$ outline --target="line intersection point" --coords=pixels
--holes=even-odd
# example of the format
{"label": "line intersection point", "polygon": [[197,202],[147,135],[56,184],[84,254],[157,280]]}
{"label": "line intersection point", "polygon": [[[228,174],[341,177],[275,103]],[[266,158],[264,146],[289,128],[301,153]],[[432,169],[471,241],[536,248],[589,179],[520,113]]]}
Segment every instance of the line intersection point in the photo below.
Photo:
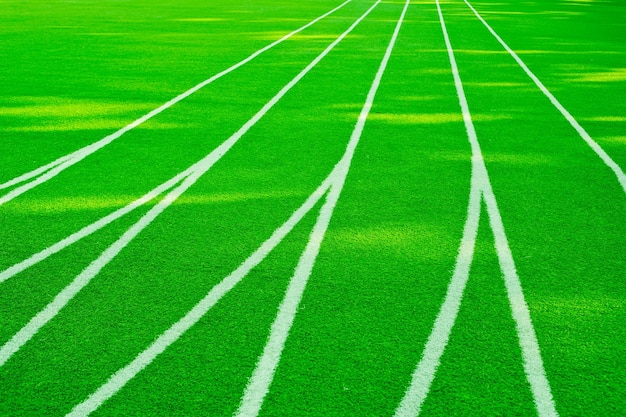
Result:
{"label": "line intersection point", "polygon": [[481,201],[486,205],[489,221],[495,240],[495,246],[502,274],[504,279],[522,353],[524,369],[533,394],[535,405],[540,417],[554,417],[558,416],[545,372],[538,342],[505,232],[504,227],[479,144],[451,43],[449,38],[439,0],[435,0],[448,53],[456,90],[472,152],[472,174],[467,218],[454,272],[445,298],[425,347],[424,352],[412,376],[411,382],[395,413],[395,417],[413,417],[419,415],[423,403],[427,397],[458,314],[469,275],[480,219]]}

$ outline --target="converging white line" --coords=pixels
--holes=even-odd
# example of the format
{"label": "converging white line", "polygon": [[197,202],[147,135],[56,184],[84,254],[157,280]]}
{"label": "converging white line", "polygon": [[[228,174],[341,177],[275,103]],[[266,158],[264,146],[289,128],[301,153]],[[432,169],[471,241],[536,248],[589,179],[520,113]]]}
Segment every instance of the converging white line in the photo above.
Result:
{"label": "converging white line", "polygon": [[267,343],[247,386],[238,409],[234,414],[238,417],[248,417],[257,416],[262,406],[264,399],[268,392],[280,360],[289,333],[295,319],[296,314],[309,278],[311,274],[323,240],[347,177],[353,157],[382,79],[411,0],[407,0],[369,92],[352,134],[345,154],[337,165],[332,180],[332,186],[313,229],[306,247],[302,254],[281,304],[276,318],[272,325]]}
{"label": "converging white line", "polygon": [[412,376],[412,381],[395,413],[395,417],[414,417],[419,415],[423,403],[428,395],[443,353],[448,343],[450,334],[457,317],[465,288],[467,283],[474,252],[481,211],[481,195],[480,188],[477,183],[478,179],[473,169],[472,174],[470,194],[467,217],[453,275],[444,300],[424,349],[423,355]]}
{"label": "converging white line", "polygon": [[464,0],[467,5],[489,31],[518,64],[550,101],[561,113],[575,130],[578,132],[581,137],[614,173],[623,189],[626,193],[626,175],[622,169],[604,150],[586,131],[571,114],[557,99],[528,67],[522,60],[504,41],[482,17],[474,7],[466,0]]}
{"label": "converging white line", "polygon": [[270,238],[266,241],[235,270],[218,284],[197,304],[182,318],[163,333],[147,348],[138,355],[132,362],[120,369],[108,379],[109,380],[82,402],[74,407],[67,417],[78,417],[87,416],[122,389],[128,382],[149,365],[163,352],[201,319],[206,315],[208,311],[242,280],[249,272],[266,258],[274,249],[312,209],[327,192],[331,184],[331,173],[305,202],[302,206],[298,208],[286,222],[275,231]]}
{"label": "converging white line", "polygon": [[542,359],[539,345],[530,314],[508,242],[501,217],[492,188],[488,187],[482,191],[495,241],[496,252],[503,275],[509,301],[515,323],[523,359],[524,370],[532,392],[539,417],[558,417],[549,382],[547,378]]}
{"label": "converging white line", "polygon": [[22,175],[12,179],[0,185],[0,190],[4,189],[9,188],[20,183],[37,176],[55,167],[72,158],[73,154],[68,154],[46,165],[40,167],[34,170]]}
{"label": "converging white line", "polygon": [[180,196],[187,190],[218,161],[286,94],[348,35],[372,9],[371,7],[344,32],[321,52],[318,56],[287,84],[247,122],[233,135],[203,159],[194,165],[193,172],[184,179],[181,184],[171,191],[155,206],[108,248],[56,296],[54,300],[34,317],[4,345],[0,349],[0,366],[2,366],[46,324],[56,316],[74,297],[80,291],[125,247],[144,229]]}
{"label": "converging white line", "polygon": [[137,127],[167,109],[188,97],[209,84],[245,65],[263,53],[276,46],[311,26],[347,5],[352,0],[346,0],[345,2],[328,12],[252,54],[238,63],[200,83],[126,126],[102,139],[30,172],[17,177],[0,185],[1,190],[35,178],[34,180],[12,190],[0,198],[0,205],[12,200],[20,195],[53,178],[63,171],[104,147],[120,137],[125,133]]}
{"label": "converging white line", "polygon": [[452,47],[439,2],[435,0],[450,62],[455,85],[468,137],[472,151],[472,172],[470,198],[467,218],[455,269],[446,296],[425,347],[424,352],[412,377],[411,383],[396,411],[395,417],[414,417],[418,415],[427,396],[456,319],[469,276],[469,272],[473,256],[480,217],[481,199],[485,202],[491,227],[495,237],[495,246],[501,270],[504,276],[505,284],[522,352],[524,369],[533,394],[534,402],[540,417],[554,417],[558,416],[544,368],[537,339],[509,245],[473,123]]}
{"label": "converging white line", "polygon": [[89,225],[43,250],[33,255],[27,259],[8,268],[0,273],[0,284],[6,281],[21,272],[39,263],[58,252],[101,229],[116,220],[131,212],[157,197],[172,188],[193,173],[196,167],[196,163],[194,165],[165,182],[138,199]]}

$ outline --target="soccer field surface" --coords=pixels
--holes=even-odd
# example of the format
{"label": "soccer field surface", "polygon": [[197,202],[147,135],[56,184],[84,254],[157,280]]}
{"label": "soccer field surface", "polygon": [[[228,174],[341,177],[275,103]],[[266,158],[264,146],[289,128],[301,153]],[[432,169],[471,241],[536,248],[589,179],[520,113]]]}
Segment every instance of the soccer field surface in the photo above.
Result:
{"label": "soccer field surface", "polygon": [[0,2],[0,410],[2,416],[573,416],[626,416],[626,3],[617,0],[493,1],[454,0],[150,1],[4,1]]}

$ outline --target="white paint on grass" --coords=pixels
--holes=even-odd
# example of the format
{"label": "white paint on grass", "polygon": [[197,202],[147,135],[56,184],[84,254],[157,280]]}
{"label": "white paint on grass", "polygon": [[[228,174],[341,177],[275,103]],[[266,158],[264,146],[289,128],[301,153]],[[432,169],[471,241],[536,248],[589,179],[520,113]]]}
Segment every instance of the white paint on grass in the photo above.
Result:
{"label": "white paint on grass", "polygon": [[521,348],[525,373],[531,389],[539,417],[554,417],[558,416],[548,380],[544,368],[539,345],[517,271],[504,229],[503,224],[493,191],[490,187],[482,191],[495,241],[495,246],[504,279],[508,297],[516,327],[517,333]]}
{"label": "white paint on grass", "polygon": [[[368,96],[366,104],[344,155],[328,177],[297,211],[255,252],[235,271],[222,281],[186,315],[160,336],[155,342],[142,352],[129,364],[115,373],[106,383],[84,401],[76,406],[68,415],[74,417],[88,415],[97,409],[107,400],[118,392],[129,381],[146,367],[159,355],[195,324],[225,295],[233,288],[279,244],[327,192],[331,189],[314,228],[312,235],[299,264],[300,274],[304,274],[306,270],[311,270],[326,229],[349,169],[349,165],[359,139],[383,71],[379,70],[375,82],[375,86]],[[297,293],[303,290],[302,284],[293,286],[294,279],[290,285],[291,293]],[[385,56],[383,70],[391,52],[391,46]],[[361,21],[377,5],[379,1],[361,17]],[[290,304],[293,309],[293,301],[300,297],[287,297],[292,300]],[[393,39],[397,38],[398,26]]]}
{"label": "white paint on grass", "polygon": [[349,171],[353,156],[362,134],[368,116],[371,110],[377,91],[391,55],[410,2],[407,0],[385,54],[378,70],[350,139],[346,152],[336,167],[332,180],[332,186],[313,229],[306,247],[302,254],[281,304],[276,318],[271,327],[270,335],[246,388],[239,407],[235,414],[238,417],[248,417],[257,416],[262,406],[264,399],[268,392],[282,355],[287,338],[296,316],[298,307],[311,274],[323,240]]}
{"label": "white paint on grass", "polygon": [[136,223],[132,226],[56,296],[54,300],[34,317],[4,345],[0,349],[0,366],[2,366],[46,324],[56,316],[73,298],[80,291],[125,247],[144,229],[180,196],[188,189],[240,140],[244,134],[251,128],[292,88],[345,38],[370,11],[370,9],[334,41],[323,50],[320,54],[286,85],[248,121],[234,134],[203,159],[193,165],[193,171],[183,180],[181,184],[168,193],[158,204],[151,209]]}
{"label": "white paint on grass", "polygon": [[413,417],[419,415],[423,403],[427,397],[442,355],[448,342],[450,334],[455,322],[469,275],[471,265],[473,258],[480,216],[481,191],[475,183],[476,177],[472,174],[472,184],[469,201],[468,212],[463,235],[452,278],[443,304],[435,321],[433,328],[425,346],[424,353],[413,374],[411,383],[395,413],[395,417]]}
{"label": "white paint on grass", "polygon": [[195,168],[195,164],[188,169],[175,176],[169,180],[158,186],[140,198],[106,216],[87,226],[43,250],[33,255],[27,259],[12,266],[0,273],[0,284],[23,271],[46,259],[56,253],[101,229],[116,220],[131,212],[162,194],[173,187],[191,174]]}
{"label": "white paint on grass", "polygon": [[251,378],[248,383],[242,400],[236,416],[256,416],[261,408],[263,401],[269,389],[275,371],[278,364],[289,332],[293,322],[305,288],[313,267],[341,189],[335,176],[332,180],[332,185],[305,249],[296,268],[294,275],[290,281],[286,294],[279,308],[278,314],[271,327],[270,336]]}
{"label": "white paint on grass", "polygon": [[15,178],[0,185],[1,190],[35,178],[34,180],[12,190],[0,198],[0,205],[9,201],[45,182],[53,178],[66,169],[106,146],[127,132],[135,128],[211,83],[245,65],[263,53],[292,37],[342,8],[352,0],[348,0],[335,8],[296,30],[288,34],[254,53],[238,63],[200,83],[126,126],[98,141],[58,159],[51,163]]}
{"label": "white paint on grass", "polygon": [[495,38],[514,59],[518,64],[550,101],[561,113],[581,137],[614,173],[623,189],[626,193],[626,175],[622,169],[604,150],[586,131],[561,103],[557,99],[528,67],[517,54],[504,41],[482,17],[472,5],[466,0],[464,0],[467,5]]}
{"label": "white paint on grass", "polygon": [[193,326],[255,267],[265,259],[273,250],[293,229],[327,192],[331,184],[330,175],[315,191],[292,215],[284,224],[275,231],[270,238],[266,241],[235,270],[218,284],[192,309],[182,318],[163,333],[147,348],[138,355],[134,360],[111,376],[108,381],[77,406],[67,415],[73,417],[86,416],[93,412],[125,386],[125,384],[133,378],[151,363],[163,352]]}
{"label": "white paint on grass", "polygon": [[12,179],[4,183],[0,184],[0,190],[8,188],[28,180],[37,176],[61,164],[72,157],[73,154],[70,154],[63,156],[52,162],[46,165],[40,167],[34,170]]}
{"label": "white paint on grass", "polygon": [[439,2],[436,2],[445,43],[447,48],[453,76],[465,125],[472,151],[472,173],[469,205],[467,218],[454,272],[443,303],[425,347],[424,353],[417,366],[405,395],[395,413],[395,417],[413,417],[419,415],[423,403],[427,397],[442,356],[445,350],[461,304],[463,295],[469,276],[480,218],[481,201],[485,202],[490,223],[495,239],[495,246],[506,288],[522,352],[525,373],[530,384],[536,408],[541,417],[554,417],[558,416],[542,361],[539,346],[509,245],[472,120],[471,115]]}

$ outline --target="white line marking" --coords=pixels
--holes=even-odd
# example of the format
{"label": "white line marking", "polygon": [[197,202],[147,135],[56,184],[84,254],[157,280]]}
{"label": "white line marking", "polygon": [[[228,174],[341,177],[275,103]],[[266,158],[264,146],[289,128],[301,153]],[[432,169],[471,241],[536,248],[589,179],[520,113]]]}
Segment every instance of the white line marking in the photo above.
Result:
{"label": "white line marking", "polygon": [[491,187],[483,190],[483,197],[486,204],[491,226],[495,239],[495,245],[501,269],[503,273],[508,296],[522,352],[525,373],[530,384],[539,417],[554,417],[558,416],[548,380],[544,368],[539,345],[530,314],[508,242],[506,236],[500,213]]}
{"label": "white line marking", "polygon": [[410,2],[407,0],[392,37],[369,92],[352,135],[346,152],[339,163],[332,179],[332,186],[313,229],[306,247],[299,261],[280,307],[276,318],[272,325],[267,343],[247,386],[238,409],[234,415],[241,417],[257,416],[262,406],[265,397],[268,392],[281,357],[283,349],[293,323],[308,280],[311,274],[323,240],[347,177],[356,148],[359,142],[368,116],[370,112],[379,86],[392,52]]}
{"label": "white line marking", "polygon": [[535,83],[538,87],[551,102],[561,113],[578,133],[581,137],[614,173],[623,189],[626,193],[626,175],[622,169],[585,130],[569,112],[557,99],[528,67],[521,59],[503,40],[482,17],[472,5],[466,0],[464,0],[467,5],[495,38],[514,59],[518,64]]}
{"label": "white line marking", "polygon": [[0,205],[9,201],[51,179],[66,169],[111,143],[125,133],[133,129],[196,92],[207,85],[232,72],[251,61],[263,53],[288,39],[337,11],[352,1],[346,0],[344,3],[276,41],[259,50],[240,62],[200,83],[126,126],[112,134],[92,144],[60,158],[53,162],[11,180],[0,185],[0,190],[39,176],[38,178],[11,191],[0,198]]}
{"label": "white line marking", "polygon": [[[225,295],[233,288],[279,244],[326,193],[331,186],[339,192],[337,179],[340,175],[345,180],[347,172],[346,160],[350,160],[356,146],[355,142],[351,140],[342,159],[335,167],[329,176],[296,212],[291,217],[288,221],[275,231],[273,235],[234,272],[213,288],[205,298],[201,301],[185,316],[165,332],[150,346],[136,357],[130,364],[119,370],[101,387],[83,402],[77,405],[68,415],[74,417],[87,415],[99,408],[103,403],[114,395],[130,380],[145,368],[159,355],[195,324]],[[380,1],[367,11],[363,18],[377,5]],[[327,208],[329,198],[325,204]]]}
{"label": "white line marking", "polygon": [[0,190],[4,189],[9,188],[20,183],[37,176],[61,164],[72,157],[73,154],[68,154],[46,165],[40,167],[32,171],[17,177],[0,185]]}
{"label": "white line marking", "polygon": [[133,378],[150,364],[163,352],[193,326],[252,270],[268,256],[273,250],[293,229],[326,193],[331,185],[332,172],[305,202],[301,207],[297,209],[287,221],[275,231],[270,238],[266,241],[235,270],[218,284],[191,310],[182,318],[163,333],[147,348],[138,355],[134,360],[111,376],[108,381],[82,402],[75,407],[67,416],[76,417],[89,415],[120,390]]}
{"label": "white line marking", "polygon": [[395,417],[411,417],[419,415],[422,405],[428,394],[443,353],[447,344],[459,310],[474,254],[475,245],[480,216],[481,191],[475,183],[476,177],[473,171],[467,217],[452,279],[449,285],[446,296],[425,347],[423,355],[412,376],[412,381],[395,413]]}
{"label": "white line marking", "polygon": [[395,413],[395,417],[413,417],[419,415],[422,405],[428,394],[457,316],[469,275],[480,217],[480,203],[481,197],[485,202],[490,223],[495,237],[495,246],[504,280],[522,352],[525,372],[530,385],[538,412],[541,417],[558,417],[544,368],[537,339],[511,252],[508,243],[501,218],[473,123],[452,47],[447,31],[439,0],[435,0],[437,7],[445,43],[447,48],[453,76],[472,152],[472,175],[468,215],[454,273],[445,298],[425,347],[424,353],[417,366],[410,385]]}
{"label": "white line marking", "polygon": [[[89,225],[77,232],[21,262],[10,267],[4,271],[0,272],[0,284],[28,268],[42,261],[72,244],[93,233],[151,200],[174,186],[196,170],[202,168],[208,158],[212,160],[216,153],[220,155],[227,152],[242,135],[263,116],[263,112],[268,110],[314,66],[330,51],[325,50],[304,70],[286,86],[235,134],[206,157],[152,190],[142,197]],[[320,18],[324,17],[338,9],[338,7]],[[347,2],[339,6],[343,7]],[[333,42],[332,47],[337,45]]]}
{"label": "white line marking", "polygon": [[158,186],[140,198],[76,232],[43,250],[33,255],[27,259],[12,266],[0,273],[0,284],[12,277],[46,259],[50,256],[59,252],[69,246],[101,229],[107,225],[129,213],[165,192],[173,187],[191,174],[195,168],[195,163],[192,167],[182,172],[169,180]]}
{"label": "white line marking", "polygon": [[84,270],[49,303],[46,307],[37,314],[8,341],[0,349],[0,366],[2,366],[45,325],[57,315],[77,293],[81,291],[91,280],[95,276],[139,233],[148,225],[192,184],[199,176],[195,173],[184,179],[183,183],[167,194],[165,198],[161,201],[120,237],[115,243],[110,246],[93,262]]}
{"label": "white line marking", "polygon": [[183,180],[182,184],[171,191],[155,206],[151,209],[136,223],[108,248],[55,297],[56,298],[34,317],[0,349],[0,367],[41,329],[46,324],[56,316],[65,305],[97,275],[101,270],[105,266],[145,228],[203,175],[232,148],[247,131],[251,128],[292,88],[344,39],[369,12],[369,10],[334,41],[283,88],[234,134],[198,163],[194,164],[195,170]]}
{"label": "white line marking", "polygon": [[341,190],[336,177],[332,181],[331,190],[327,197],[310,237],[304,252],[303,252],[296,269],[294,275],[290,281],[286,294],[279,308],[279,312],[271,327],[270,336],[262,354],[248,383],[239,408],[236,413],[237,416],[256,416],[261,408],[264,398],[269,389],[276,368],[280,360],[283,348],[300,302],[309,277],[311,273],[335,205]]}

